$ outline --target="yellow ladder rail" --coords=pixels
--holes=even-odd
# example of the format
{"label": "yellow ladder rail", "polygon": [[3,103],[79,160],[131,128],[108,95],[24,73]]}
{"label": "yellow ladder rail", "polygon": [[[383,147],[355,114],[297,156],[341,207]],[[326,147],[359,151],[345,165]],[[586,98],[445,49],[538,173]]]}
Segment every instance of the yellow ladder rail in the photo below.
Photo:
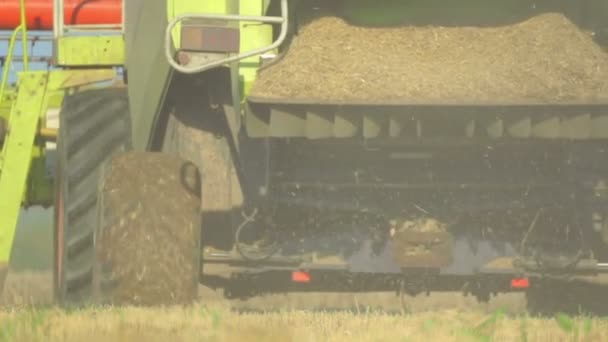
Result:
{"label": "yellow ladder rail", "polygon": [[15,43],[17,39],[17,34],[21,33],[23,64],[23,71],[28,71],[29,67],[29,62],[27,44],[27,26],[26,15],[25,0],[20,0],[20,24],[13,32],[10,39],[6,59],[3,68],[2,80],[0,82],[0,101],[3,100],[8,81],[9,72],[13,57],[15,48]]}

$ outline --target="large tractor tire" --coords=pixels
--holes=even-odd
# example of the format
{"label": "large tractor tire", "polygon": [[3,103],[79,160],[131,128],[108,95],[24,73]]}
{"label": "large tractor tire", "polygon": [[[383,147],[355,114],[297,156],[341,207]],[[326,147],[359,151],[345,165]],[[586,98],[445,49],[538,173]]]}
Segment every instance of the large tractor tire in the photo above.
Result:
{"label": "large tractor tire", "polygon": [[77,306],[102,303],[144,305],[185,303],[193,300],[197,294],[199,275],[201,222],[200,207],[200,176],[196,167],[178,158],[165,154],[131,152],[131,130],[126,89],[104,89],[87,91],[66,97],[60,117],[57,172],[55,218],[55,253],[54,282],[57,301],[63,306]]}
{"label": "large tractor tire", "polygon": [[187,304],[195,300],[198,293],[200,258],[201,221],[200,198],[201,180],[197,166],[178,157],[162,153],[143,153],[131,152],[115,156],[103,167],[98,204],[98,222],[96,236],[96,261],[94,275],[94,285],[95,301],[103,304],[156,305]]}
{"label": "large tractor tire", "polygon": [[80,92],[65,97],[60,114],[60,124],[57,151],[57,165],[55,193],[54,266],[54,288],[57,301],[62,304],[78,304],[88,300],[92,294],[92,274],[95,257],[94,248],[94,236],[96,221],[97,190],[100,170],[103,163],[116,153],[130,149],[130,123],[128,98],[125,88],[108,88]]}
{"label": "large tractor tire", "polygon": [[[202,195],[201,208],[205,222],[203,235],[205,245],[222,250],[231,250],[234,243],[234,231],[232,227],[238,226],[242,219],[240,212],[244,202],[244,195],[237,170],[237,166],[230,128],[225,113],[227,109],[222,106],[211,106],[209,102],[209,96],[200,96],[209,92],[206,88],[178,82],[171,91],[173,105],[166,120],[166,127],[162,143],[159,149],[166,153],[178,155],[185,160],[189,160],[198,167],[202,176]],[[221,81],[210,81],[204,84],[212,84],[222,90]]]}

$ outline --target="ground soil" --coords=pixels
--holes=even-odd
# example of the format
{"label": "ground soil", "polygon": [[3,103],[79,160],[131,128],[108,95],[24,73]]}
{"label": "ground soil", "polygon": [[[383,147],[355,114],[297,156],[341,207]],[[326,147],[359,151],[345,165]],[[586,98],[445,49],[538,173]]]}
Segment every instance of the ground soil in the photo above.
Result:
{"label": "ground soil", "polygon": [[511,25],[496,27],[464,27],[412,26],[380,28],[354,26],[339,17],[323,16],[303,26],[282,58],[261,71],[251,93],[255,97],[282,99],[300,99],[343,102],[354,101],[379,102],[387,101],[414,102],[454,101],[461,102],[512,102],[597,101],[608,98],[608,56],[589,34],[582,31],[562,14],[548,13]]}

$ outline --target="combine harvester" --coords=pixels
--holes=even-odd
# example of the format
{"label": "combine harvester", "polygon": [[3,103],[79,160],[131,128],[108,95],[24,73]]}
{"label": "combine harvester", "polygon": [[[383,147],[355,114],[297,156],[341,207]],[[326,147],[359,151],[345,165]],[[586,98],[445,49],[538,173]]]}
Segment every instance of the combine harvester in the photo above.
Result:
{"label": "combine harvester", "polygon": [[[122,1],[0,0],[0,28],[14,30],[3,68],[0,101],[0,268],[6,274],[20,207],[54,205],[55,294],[60,303],[168,304],[194,301],[199,283],[224,288],[229,296],[243,297],[262,291],[364,291],[391,290],[406,292],[465,290],[484,300],[499,292],[528,291],[562,281],[601,281],[608,270],[608,221],[607,190],[608,96],[567,97],[564,88],[539,79],[534,67],[525,70],[543,90],[515,82],[508,90],[535,96],[484,98],[474,94],[442,99],[464,78],[484,76],[488,90],[512,73],[494,74],[485,68],[504,66],[503,62],[457,60],[468,53],[491,54],[493,46],[478,50],[480,41],[519,41],[523,47],[543,47],[550,37],[537,32],[520,38],[507,28],[547,12],[561,13],[581,28],[581,40],[592,41],[584,32],[603,30],[608,14],[605,1],[511,1],[507,3],[471,0],[448,6],[439,1],[351,0],[334,1],[292,0],[137,0]],[[27,49],[23,51],[24,68],[14,88],[6,83],[17,40],[28,42],[27,30],[53,30],[53,68],[48,71],[29,71]],[[444,68],[426,70],[427,91],[405,81],[424,68],[409,62],[418,55],[432,61],[453,32],[464,25],[473,38],[456,42]],[[589,82],[570,70],[558,50],[537,57],[539,69],[555,66],[580,89]],[[45,168],[48,142],[57,143],[57,170],[49,178]],[[414,47],[404,49],[422,30],[444,25]],[[439,76],[467,66],[471,73],[454,74],[452,79],[434,83]],[[59,130],[47,124],[47,114],[59,108]],[[582,71],[600,74],[599,62]],[[605,56],[598,52],[593,57],[602,62]],[[441,85],[438,97],[429,95]]]}

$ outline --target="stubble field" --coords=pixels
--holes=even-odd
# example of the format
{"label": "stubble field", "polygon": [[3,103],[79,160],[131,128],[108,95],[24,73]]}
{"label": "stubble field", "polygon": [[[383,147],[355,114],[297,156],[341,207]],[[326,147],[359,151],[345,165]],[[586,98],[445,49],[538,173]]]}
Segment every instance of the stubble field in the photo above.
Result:
{"label": "stubble field", "polygon": [[5,341],[286,341],[602,341],[608,340],[608,320],[600,316],[568,315],[559,312],[545,316],[532,316],[526,312],[524,296],[513,294],[496,297],[488,304],[478,303],[475,299],[452,293],[406,298],[408,311],[404,310],[398,297],[390,293],[352,294],[295,294],[260,297],[244,301],[227,300],[218,292],[201,286],[200,295],[206,300],[188,307],[144,308],[127,307],[123,308],[104,307],[73,310],[63,310],[53,306],[50,285],[51,276],[47,273],[36,272],[9,273],[6,290],[2,298],[3,309],[0,313],[0,340]]}

